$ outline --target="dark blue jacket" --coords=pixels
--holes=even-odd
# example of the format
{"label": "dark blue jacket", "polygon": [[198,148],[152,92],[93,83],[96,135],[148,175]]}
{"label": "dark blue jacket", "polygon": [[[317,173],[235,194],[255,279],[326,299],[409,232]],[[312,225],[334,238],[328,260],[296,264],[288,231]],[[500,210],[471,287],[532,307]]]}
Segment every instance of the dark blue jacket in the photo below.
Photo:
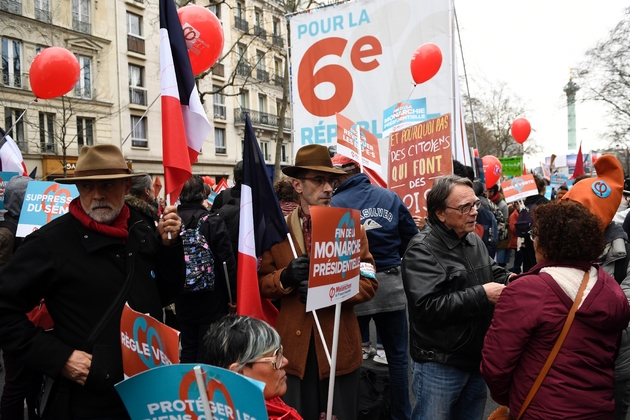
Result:
{"label": "dark blue jacket", "polygon": [[331,202],[332,206],[356,209],[361,211],[361,222],[365,229],[368,237],[369,249],[375,261],[377,272],[400,266],[402,256],[405,251],[410,240],[418,231],[410,213],[398,195],[391,191],[371,184],[368,177],[364,174],[356,174],[341,184],[335,192]]}

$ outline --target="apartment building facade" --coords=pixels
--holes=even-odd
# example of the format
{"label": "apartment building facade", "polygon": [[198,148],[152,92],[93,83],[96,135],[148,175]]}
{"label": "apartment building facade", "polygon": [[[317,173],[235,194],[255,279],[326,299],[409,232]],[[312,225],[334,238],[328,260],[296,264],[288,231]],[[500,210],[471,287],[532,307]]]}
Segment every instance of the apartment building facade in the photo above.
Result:
{"label": "apartment building facade", "polygon": [[[120,147],[134,171],[147,172],[154,177],[163,175],[162,156],[159,46],[159,13],[157,0],[0,0],[0,33],[2,52],[2,82],[0,86],[0,113],[4,116],[3,129],[13,127],[11,135],[22,151],[28,170],[37,169],[37,179],[51,179],[72,173],[80,148],[84,145],[111,143]],[[204,144],[198,163],[193,165],[193,173],[231,179],[233,167],[241,158],[245,116],[249,114],[271,175],[273,166],[286,53],[285,22],[280,8],[268,1],[231,0],[213,5],[207,0],[197,0],[198,5],[210,8],[222,22],[225,34],[224,53],[219,62],[198,82],[203,104],[213,129]],[[79,61],[81,71],[79,81],[73,90],[63,97],[36,101],[29,83],[29,66],[36,54],[47,46],[61,46],[73,52]],[[290,118],[286,117],[281,162],[289,165],[292,154]]]}

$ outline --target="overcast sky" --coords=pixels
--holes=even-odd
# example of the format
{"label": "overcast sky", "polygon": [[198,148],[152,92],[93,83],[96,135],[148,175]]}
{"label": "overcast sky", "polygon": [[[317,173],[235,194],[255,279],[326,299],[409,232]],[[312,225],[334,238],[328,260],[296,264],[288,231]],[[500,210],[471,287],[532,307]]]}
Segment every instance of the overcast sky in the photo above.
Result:
{"label": "overcast sky", "polygon": [[[522,100],[522,105],[529,111],[526,116],[535,131],[529,136],[543,147],[544,155],[567,153],[568,133],[566,98],[563,89],[569,80],[570,69],[577,66],[585,57],[585,52],[599,41],[606,39],[609,33],[622,18],[624,9],[630,5],[629,0],[455,0],[455,8],[458,19],[465,63],[469,79],[484,78],[494,87],[505,81],[507,89]],[[606,143],[599,140],[605,128],[602,107],[577,103],[576,108],[577,144],[582,140],[583,152],[600,147],[605,147]],[[482,96],[479,87],[471,84],[471,96]],[[460,76],[464,72],[460,61]],[[525,161],[531,164],[531,158]]]}

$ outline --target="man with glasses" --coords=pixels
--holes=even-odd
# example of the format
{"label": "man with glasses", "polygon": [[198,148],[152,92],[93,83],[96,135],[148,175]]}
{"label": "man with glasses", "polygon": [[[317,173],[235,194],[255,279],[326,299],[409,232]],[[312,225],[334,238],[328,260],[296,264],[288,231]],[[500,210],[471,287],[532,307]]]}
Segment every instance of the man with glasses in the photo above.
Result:
{"label": "man with glasses", "polygon": [[[300,206],[286,216],[291,238],[299,257],[295,258],[288,239],[274,246],[263,254],[259,271],[259,281],[262,297],[279,300],[280,310],[276,324],[284,349],[284,353],[289,362],[285,369],[287,373],[287,392],[283,398],[288,405],[294,407],[305,420],[318,420],[321,413],[326,411],[330,366],[312,312],[306,312],[305,302],[307,297],[312,233],[310,206],[330,206],[333,191],[344,172],[334,168],[326,147],[321,145],[308,145],[299,150],[295,159],[295,166],[283,167],[283,173],[292,178],[292,184],[300,199]],[[374,261],[369,251],[365,231],[361,228],[361,274],[359,284],[359,293],[342,304],[333,406],[333,414],[340,419],[353,419],[357,416],[359,377],[359,368],[363,361],[361,350],[361,337],[353,305],[370,300],[375,295],[378,283],[375,276]],[[316,311],[328,347],[332,344],[335,307],[331,306]]]}
{"label": "man with glasses", "polygon": [[488,390],[479,371],[483,339],[492,319],[493,309],[509,277],[509,272],[491,259],[481,239],[474,232],[478,210],[481,204],[475,194],[470,180],[452,175],[437,178],[427,196],[428,225],[411,240],[402,260],[402,277],[409,308],[411,353],[414,362],[412,387],[415,397],[412,419],[482,419]]}

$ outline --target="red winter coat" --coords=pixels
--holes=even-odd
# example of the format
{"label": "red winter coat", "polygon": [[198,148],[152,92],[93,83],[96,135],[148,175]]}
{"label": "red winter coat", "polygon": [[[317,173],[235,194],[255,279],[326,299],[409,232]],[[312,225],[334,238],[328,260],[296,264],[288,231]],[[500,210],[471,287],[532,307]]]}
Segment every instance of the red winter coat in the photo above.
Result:
{"label": "red winter coat", "polygon": [[516,235],[516,231],[515,227],[516,221],[517,221],[519,212],[515,210],[510,214],[509,219],[509,229],[511,234],[510,239],[510,241],[508,247],[510,249],[516,249],[517,247],[518,236]]}
{"label": "red winter coat", "polygon": [[[599,268],[597,279],[578,310],[571,328],[557,357],[522,419],[611,419],[614,407],[613,395],[614,381],[614,361],[617,355],[621,332],[630,322],[630,306],[625,295],[615,280]],[[538,274],[541,268],[555,266],[578,268],[584,271],[589,268],[589,264],[564,265],[548,262],[537,265],[527,274],[510,283],[503,291],[496,306],[491,326],[486,335],[482,352],[481,372],[490,390],[492,398],[500,404],[509,406],[511,414],[516,418],[525,399],[548,357],[562,329],[573,302],[556,281],[546,274]]]}

